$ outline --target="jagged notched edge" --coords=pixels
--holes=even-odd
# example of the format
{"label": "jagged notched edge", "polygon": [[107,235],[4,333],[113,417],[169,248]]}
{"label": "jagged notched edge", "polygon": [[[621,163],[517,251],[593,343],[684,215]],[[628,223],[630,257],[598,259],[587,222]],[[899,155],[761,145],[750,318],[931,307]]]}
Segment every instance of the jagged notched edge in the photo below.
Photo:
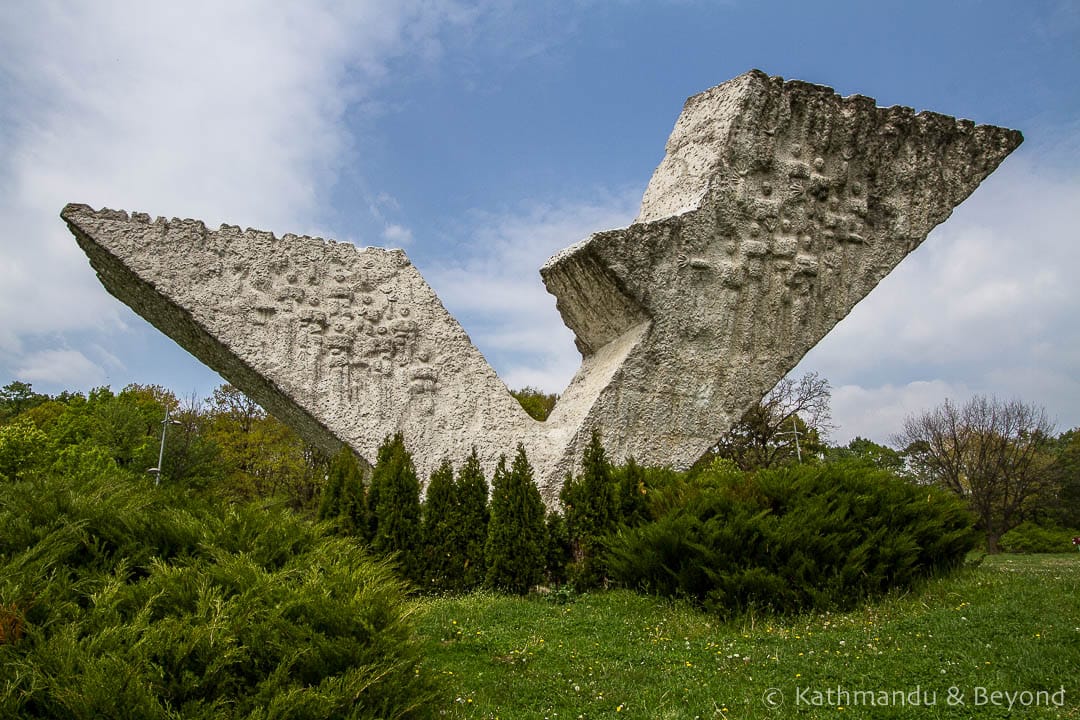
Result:
{"label": "jagged notched edge", "polygon": [[[781,83],[785,88],[805,87],[818,92],[827,91],[836,96],[846,104],[866,104],[876,109],[888,111],[917,118],[924,118],[928,120],[947,120],[966,129],[989,128],[1014,133],[1022,138],[1021,131],[986,123],[977,124],[972,120],[926,109],[916,111],[913,107],[900,104],[886,106],[878,104],[875,98],[859,93],[842,95],[833,86],[797,79],[786,79],[779,75],[769,75],[761,69],[754,68],[744,73],[744,76],[754,76],[767,81]],[[692,96],[688,100],[701,94],[706,93],[726,83],[722,83],[714,87]]]}
{"label": "jagged notched edge", "polygon": [[314,241],[329,246],[341,245],[353,247],[357,252],[372,250],[401,254],[406,265],[411,263],[404,249],[375,246],[361,246],[349,241],[342,241],[315,236],[286,233],[279,238],[273,231],[262,230],[250,227],[243,229],[238,225],[223,223],[215,230],[210,230],[204,221],[198,219],[174,217],[170,219],[158,215],[154,220],[148,213],[113,209],[104,207],[96,211],[92,206],[82,203],[69,203],[60,211],[60,217],[69,224],[77,224],[78,213],[87,213],[98,219],[103,219],[157,226],[167,230],[174,226],[192,227],[204,235],[216,232],[233,232],[268,236],[271,241],[278,242]]}

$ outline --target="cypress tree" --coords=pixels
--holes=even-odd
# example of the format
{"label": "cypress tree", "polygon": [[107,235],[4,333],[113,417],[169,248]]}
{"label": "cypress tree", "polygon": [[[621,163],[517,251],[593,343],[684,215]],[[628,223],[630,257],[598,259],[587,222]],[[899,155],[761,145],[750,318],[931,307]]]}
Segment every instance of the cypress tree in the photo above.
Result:
{"label": "cypress tree", "polygon": [[602,555],[604,539],[616,529],[614,486],[611,467],[607,460],[598,429],[594,427],[590,441],[584,450],[582,474],[576,478],[568,475],[559,496],[565,510],[567,527],[572,549],[574,562],[571,571],[571,578],[582,587],[593,587],[601,585],[605,579]]}
{"label": "cypress tree", "polygon": [[456,509],[456,492],[453,469],[449,459],[445,459],[431,475],[427,489],[423,514],[424,588],[436,592],[444,592],[457,589],[461,583],[462,552],[455,541]]}
{"label": "cypress tree", "polygon": [[631,457],[618,473],[615,523],[633,528],[649,520],[647,503],[645,470]]}
{"label": "cypress tree", "polygon": [[494,473],[492,484],[491,514],[486,547],[487,569],[487,585],[497,589],[523,595],[541,581],[544,567],[545,544],[544,505],[533,479],[532,469],[528,462],[523,445],[519,443],[516,455],[510,470],[506,469],[505,457],[501,457]]}
{"label": "cypress tree", "polygon": [[489,488],[478,458],[476,448],[474,447],[459,471],[456,486],[457,501],[453,526],[457,548],[462,560],[460,590],[469,591],[484,584],[486,574],[485,547],[488,535],[489,513],[488,504]]}
{"label": "cypress tree", "polygon": [[371,488],[368,496],[372,535],[371,546],[375,553],[395,554],[402,574],[409,580],[420,583],[423,567],[420,552],[421,531],[419,483],[411,457],[405,447],[401,432],[385,439],[378,452],[377,462],[372,472]]}
{"label": "cypress tree", "polygon": [[561,585],[567,581],[567,567],[571,559],[571,547],[565,519],[562,514],[554,511],[548,513],[546,520],[546,566],[547,582],[551,585]]}
{"label": "cypress tree", "polygon": [[342,533],[361,537],[365,536],[368,523],[365,493],[360,469],[353,451],[347,446],[343,446],[331,461],[318,514],[318,520],[332,520]]}

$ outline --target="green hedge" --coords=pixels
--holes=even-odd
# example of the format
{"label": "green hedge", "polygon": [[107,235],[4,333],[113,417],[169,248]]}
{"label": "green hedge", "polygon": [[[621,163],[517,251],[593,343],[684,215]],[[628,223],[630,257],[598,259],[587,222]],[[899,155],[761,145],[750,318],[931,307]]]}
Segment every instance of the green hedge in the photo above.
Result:
{"label": "green hedge", "polygon": [[780,612],[849,607],[866,598],[911,585],[920,579],[960,564],[975,542],[971,518],[957,499],[937,489],[911,485],[886,472],[859,464],[841,464],[822,466],[799,466],[747,475],[720,465],[691,479],[677,479],[651,493],[655,520],[639,527],[622,531],[608,542],[608,562],[612,578],[625,585],[664,595],[686,597],[722,614],[756,608]]}
{"label": "green hedge", "polygon": [[1077,550],[1072,541],[1073,537],[1080,536],[1080,531],[1038,525],[1032,522],[1025,522],[1006,533],[999,539],[999,547],[1003,552],[1014,553],[1062,553]]}
{"label": "green hedge", "polygon": [[213,508],[176,491],[155,489],[149,482],[107,476],[79,481],[54,476],[0,484],[0,677],[0,716],[7,718],[183,717],[188,718],[401,718],[426,716],[435,685],[420,671],[420,650],[403,603],[403,587],[386,564],[371,561],[353,539],[328,536],[325,527],[303,522],[287,512],[251,507]]}

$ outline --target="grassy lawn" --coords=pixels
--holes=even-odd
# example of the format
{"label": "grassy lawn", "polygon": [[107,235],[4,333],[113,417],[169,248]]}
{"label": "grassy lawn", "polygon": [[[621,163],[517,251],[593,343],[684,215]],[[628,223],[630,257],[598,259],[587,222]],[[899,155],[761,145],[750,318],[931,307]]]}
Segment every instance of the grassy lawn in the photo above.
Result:
{"label": "grassy lawn", "polygon": [[445,718],[650,718],[905,717],[1047,717],[1080,718],[1080,553],[1062,555],[989,557],[981,564],[901,597],[889,598],[852,612],[776,618],[749,615],[725,622],[682,604],[621,591],[580,595],[561,605],[544,596],[519,600],[480,593],[462,598],[421,601],[417,610],[428,653],[423,671],[442,676],[451,693]]}

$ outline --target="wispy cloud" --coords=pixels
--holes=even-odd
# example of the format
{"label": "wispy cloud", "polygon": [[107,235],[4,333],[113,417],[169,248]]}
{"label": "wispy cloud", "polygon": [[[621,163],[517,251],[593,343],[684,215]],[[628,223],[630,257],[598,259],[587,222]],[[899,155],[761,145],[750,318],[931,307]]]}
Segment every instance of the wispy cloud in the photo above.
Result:
{"label": "wispy cloud", "polygon": [[92,361],[78,350],[50,350],[31,353],[22,358],[22,365],[16,369],[16,375],[26,381],[51,383],[68,386],[80,386],[84,383],[99,385],[105,380],[105,374],[100,365]]}
{"label": "wispy cloud", "polygon": [[565,327],[556,309],[554,297],[546,292],[538,271],[551,254],[597,231],[625,226],[636,216],[641,190],[612,194],[598,190],[592,202],[574,201],[532,205],[517,212],[475,213],[464,231],[471,239],[463,244],[463,259],[429,268],[419,261],[420,267],[448,310],[459,320],[510,388],[533,386],[549,392],[561,392],[580,365],[580,356],[574,345],[572,333]]}
{"label": "wispy cloud", "polygon": [[399,224],[390,224],[383,230],[383,237],[389,246],[394,247],[405,247],[412,243],[413,235],[410,229]]}
{"label": "wispy cloud", "polygon": [[[123,329],[131,317],[98,284],[57,216],[68,201],[206,219],[210,225],[224,221],[264,228],[320,232],[320,192],[333,182],[350,149],[345,109],[361,101],[387,77],[389,64],[404,53],[432,58],[440,53],[438,33],[469,15],[450,2],[316,2],[268,6],[257,2],[220,3],[208,1],[175,4],[113,1],[86,3],[4,3],[0,12],[0,149],[0,218],[4,226],[0,254],[0,368],[58,378],[32,364],[60,357],[34,352],[33,347],[54,343],[55,333],[89,329],[111,332]],[[64,376],[77,387],[97,382],[103,367],[85,357],[70,367],[86,370],[81,382],[72,371]],[[405,226],[389,226],[387,234],[400,242],[408,238]]]}
{"label": "wispy cloud", "polygon": [[1080,178],[1048,169],[1022,154],[1010,160],[943,224],[809,354],[795,371],[818,370],[839,387],[833,399],[838,441],[869,434],[881,442],[898,429],[906,414],[935,406],[948,397],[962,400],[974,393],[1021,399],[1043,405],[1064,424],[1080,422],[1080,383],[1075,374],[1080,362],[1080,326],[1075,317],[1080,301],[1076,270],[1080,265]]}

